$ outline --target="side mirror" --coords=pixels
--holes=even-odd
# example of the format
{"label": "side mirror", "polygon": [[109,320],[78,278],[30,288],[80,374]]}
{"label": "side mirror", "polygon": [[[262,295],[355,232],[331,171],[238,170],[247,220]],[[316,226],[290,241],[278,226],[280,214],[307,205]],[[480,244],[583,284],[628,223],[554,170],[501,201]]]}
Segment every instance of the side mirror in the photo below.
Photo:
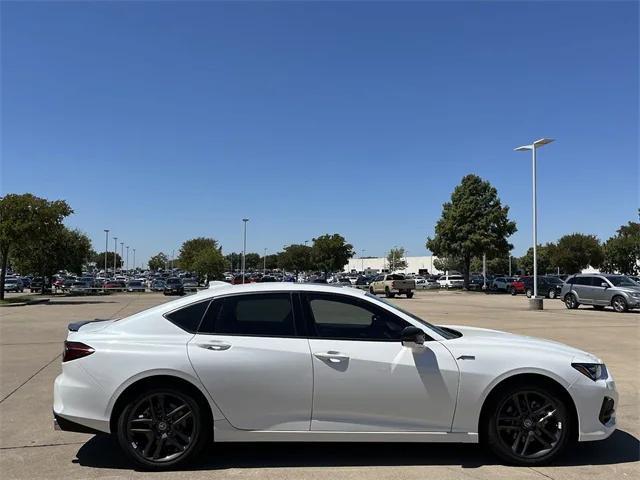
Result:
{"label": "side mirror", "polygon": [[401,338],[403,345],[408,346],[407,344],[423,345],[425,341],[425,334],[420,328],[413,326],[407,326],[402,330],[401,334]]}
{"label": "side mirror", "polygon": [[608,283],[604,282],[602,282],[601,285],[601,287],[607,288],[609,287]]}

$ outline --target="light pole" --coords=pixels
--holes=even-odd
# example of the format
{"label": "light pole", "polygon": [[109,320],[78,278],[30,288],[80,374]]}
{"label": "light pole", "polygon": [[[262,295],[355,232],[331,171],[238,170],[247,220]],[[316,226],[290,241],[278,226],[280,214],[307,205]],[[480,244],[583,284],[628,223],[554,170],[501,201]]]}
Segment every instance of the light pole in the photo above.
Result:
{"label": "light pole", "polygon": [[108,243],[108,235],[110,230],[108,229],[104,229],[105,235],[106,233],[105,252],[104,269],[104,273],[106,279],[107,273],[107,263]]}
{"label": "light pole", "polygon": [[263,266],[263,275],[266,274],[266,264],[267,248],[264,248]]}
{"label": "light pole", "polygon": [[126,249],[126,267],[127,273],[129,270],[129,248],[130,248],[127,244]]}
{"label": "light pole", "polygon": [[121,248],[121,274],[122,272],[122,268],[124,265],[124,242],[120,242]]}
{"label": "light pole", "polygon": [[366,250],[365,249],[361,249],[361,268],[363,275],[364,273],[364,254]]}
{"label": "light pole", "polygon": [[116,272],[116,268],[117,268],[116,264],[117,248],[117,237],[114,237],[114,268],[113,273],[115,278]]}
{"label": "light pole", "polygon": [[172,249],[171,266],[171,270],[175,269],[174,268],[175,249]]}
{"label": "light pole", "polygon": [[534,287],[533,297],[530,301],[530,309],[539,310],[543,310],[543,298],[538,298],[537,279],[537,179],[536,156],[536,149],[554,141],[553,139],[543,138],[534,142],[530,145],[521,146],[514,149],[516,151],[532,151],[532,205],[533,227],[532,239],[533,241],[533,289]]}
{"label": "light pole", "polygon": [[135,260],[136,254],[136,250],[137,249],[133,248],[133,269],[135,273],[136,258]]}
{"label": "light pole", "polygon": [[250,220],[247,218],[243,218],[242,220],[244,225],[243,242],[243,247],[242,264],[241,268],[242,278],[242,284],[246,283],[245,282],[245,268],[246,246],[246,238],[247,222]]}

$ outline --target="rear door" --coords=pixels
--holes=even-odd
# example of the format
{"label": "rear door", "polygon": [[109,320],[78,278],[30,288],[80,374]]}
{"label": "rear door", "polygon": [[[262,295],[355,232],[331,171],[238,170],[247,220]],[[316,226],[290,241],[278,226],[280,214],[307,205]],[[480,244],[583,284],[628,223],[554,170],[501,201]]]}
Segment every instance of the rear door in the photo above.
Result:
{"label": "rear door", "polygon": [[233,427],[246,430],[275,430],[308,431],[310,427],[313,383],[311,356],[307,338],[300,334],[293,298],[290,293],[253,293],[225,297],[212,302],[203,319],[198,332],[188,344],[189,356],[196,372],[219,408]]}
{"label": "rear door", "polygon": [[579,302],[584,303],[593,303],[593,296],[592,278],[594,277],[588,276],[580,276],[574,278],[573,286],[574,290],[578,297]]}

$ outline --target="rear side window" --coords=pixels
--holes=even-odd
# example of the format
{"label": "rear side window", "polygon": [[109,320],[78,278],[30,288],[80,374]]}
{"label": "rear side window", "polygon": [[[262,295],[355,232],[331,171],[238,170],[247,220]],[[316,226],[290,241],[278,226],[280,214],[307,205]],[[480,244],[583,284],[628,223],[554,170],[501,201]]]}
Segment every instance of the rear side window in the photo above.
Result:
{"label": "rear side window", "polygon": [[592,277],[575,277],[572,284],[577,285],[588,286],[592,285],[591,280]]}
{"label": "rear side window", "polygon": [[177,326],[188,332],[193,333],[197,332],[198,328],[209,303],[208,299],[207,301],[195,303],[174,311],[164,316],[166,318]]}
{"label": "rear side window", "polygon": [[230,296],[214,302],[206,315],[199,332],[205,334],[239,335],[256,336],[296,336],[291,296],[287,293],[273,293]]}

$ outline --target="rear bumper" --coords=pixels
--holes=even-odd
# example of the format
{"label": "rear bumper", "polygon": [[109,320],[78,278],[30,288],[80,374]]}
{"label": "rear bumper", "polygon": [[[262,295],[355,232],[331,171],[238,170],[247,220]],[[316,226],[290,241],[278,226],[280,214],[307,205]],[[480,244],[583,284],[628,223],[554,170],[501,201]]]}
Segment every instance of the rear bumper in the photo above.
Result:
{"label": "rear bumper", "polygon": [[54,430],[70,432],[93,434],[100,434],[104,432],[81,424],[70,420],[58,415],[54,412],[54,418],[53,422]]}

